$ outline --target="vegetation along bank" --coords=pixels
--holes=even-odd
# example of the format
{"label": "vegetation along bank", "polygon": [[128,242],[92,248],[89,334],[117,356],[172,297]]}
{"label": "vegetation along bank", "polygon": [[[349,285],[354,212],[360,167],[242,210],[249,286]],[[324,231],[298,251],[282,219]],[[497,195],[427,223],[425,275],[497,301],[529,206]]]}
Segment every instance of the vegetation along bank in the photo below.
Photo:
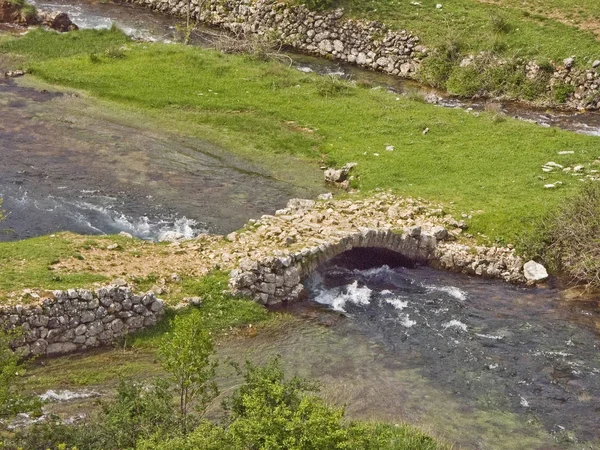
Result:
{"label": "vegetation along bank", "polygon": [[[559,53],[547,53],[545,49],[527,48],[528,34],[538,32],[534,19],[520,17],[514,21],[505,17],[497,8],[490,8],[488,19],[480,26],[489,30],[484,39],[490,46],[481,48],[462,42],[462,35],[471,33],[474,27],[470,16],[456,21],[454,9],[461,11],[481,7],[478,2],[468,5],[445,5],[431,2],[405,2],[402,6],[385,2],[313,1],[309,5],[324,10],[315,12],[302,5],[296,5],[274,0],[187,1],[169,0],[130,0],[136,3],[161,11],[222,28],[238,36],[259,35],[275,44],[288,46],[301,51],[420,81],[462,96],[504,97],[550,105],[565,105],[572,108],[595,110],[600,108],[600,48],[588,31],[576,30],[587,39],[589,53],[577,59],[570,52],[561,58]],[[412,19],[422,14],[424,23],[437,22],[439,26],[437,39],[431,39],[431,45],[414,31],[409,25],[423,25]],[[561,38],[555,37],[550,33],[544,35],[544,40],[565,38],[574,31],[560,25]],[[359,19],[345,19],[343,9],[330,10],[334,6],[347,6]],[[524,35],[519,43],[510,44],[510,34]],[[376,14],[379,6],[386,8],[388,14]],[[365,16],[381,18],[383,22],[365,20]],[[444,29],[449,29],[446,42],[439,38],[445,35]]]}

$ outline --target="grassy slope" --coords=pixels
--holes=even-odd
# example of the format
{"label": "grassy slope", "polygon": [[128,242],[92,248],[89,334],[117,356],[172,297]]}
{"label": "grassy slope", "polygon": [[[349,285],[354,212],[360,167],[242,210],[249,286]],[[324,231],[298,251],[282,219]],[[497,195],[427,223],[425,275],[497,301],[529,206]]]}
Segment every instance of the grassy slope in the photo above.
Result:
{"label": "grassy slope", "polygon": [[61,258],[72,257],[78,255],[78,250],[65,235],[57,235],[30,239],[18,242],[0,243],[0,299],[4,296],[6,292],[28,288],[42,287],[48,289],[58,289],[75,286],[84,286],[97,281],[101,281],[105,279],[102,275],[87,273],[57,276],[52,270],[52,264],[56,262]]}
{"label": "grassy slope", "polygon": [[[558,61],[570,56],[577,56],[581,63],[589,58],[600,58],[600,43],[594,33],[588,30],[600,15],[600,3],[593,0],[496,0],[488,2],[477,0],[420,0],[421,5],[413,5],[411,0],[339,0],[334,4],[344,7],[350,16],[379,20],[394,28],[404,28],[420,36],[427,45],[436,47],[453,40],[462,41],[466,53],[492,49],[493,44],[500,42],[507,45],[500,53],[510,56],[518,55],[536,59],[552,59]],[[501,17],[509,24],[508,33],[498,33],[491,17]],[[436,8],[436,4],[443,4],[441,9]]]}
{"label": "grassy slope", "polygon": [[[317,76],[299,73],[276,63],[250,61],[242,56],[227,56],[207,50],[170,45],[129,43],[121,58],[101,56],[96,63],[88,55],[88,39],[96,43],[92,50],[99,51],[97,39],[109,48],[121,43],[118,33],[81,32],[64,35],[33,32],[23,38],[0,45],[0,50],[25,54],[35,61],[29,65],[34,73],[50,82],[84,90],[94,95],[146,113],[170,126],[174,123],[185,134],[214,137],[233,151],[267,162],[283,154],[303,155],[313,164],[324,155],[329,164],[340,165],[349,161],[358,161],[359,187],[365,191],[379,187],[392,188],[404,194],[453,203],[454,213],[484,211],[472,219],[472,229],[498,240],[513,241],[522,228],[553,206],[578,184],[568,178],[563,189],[555,191],[543,190],[543,184],[556,179],[560,175],[546,175],[547,180],[540,179],[542,164],[551,160],[564,164],[586,162],[598,156],[596,139],[554,129],[546,129],[514,120],[499,120],[491,114],[473,115],[460,110],[449,110],[366,88],[339,85]],[[86,53],[80,57],[40,59],[46,48],[60,47],[63,54]],[[557,156],[560,150],[575,150],[575,155]],[[395,152],[385,152],[386,145],[395,145]],[[426,126],[431,132],[422,135]]]}
{"label": "grassy slope", "polygon": [[[115,101],[124,106],[143,111],[167,124],[174,123],[187,134],[216,136],[232,150],[264,162],[276,158],[278,154],[303,155],[316,162],[323,154],[329,164],[340,165],[349,161],[358,161],[359,186],[364,192],[378,187],[392,188],[401,193],[454,204],[452,208],[456,214],[480,211],[471,222],[473,230],[500,241],[513,241],[523,228],[556,204],[579,183],[558,175],[547,175],[541,179],[541,165],[550,160],[565,164],[591,160],[598,156],[596,139],[554,129],[546,129],[514,120],[500,120],[491,114],[473,115],[461,110],[449,110],[361,87],[343,86],[316,76],[289,70],[278,64],[250,61],[242,56],[228,56],[206,50],[170,45],[130,44],[122,58],[101,57],[99,62],[93,62],[87,54],[66,59],[54,58],[30,64],[35,74],[50,82],[84,90],[95,96]],[[38,55],[33,49],[45,46],[69,46],[76,38],[40,33],[31,34],[0,49]],[[543,190],[543,184],[562,178],[566,183],[560,191]],[[557,156],[560,150],[575,150],[575,155]],[[386,145],[395,145],[395,152],[385,152]],[[426,127],[430,129],[427,135],[421,133]]]}

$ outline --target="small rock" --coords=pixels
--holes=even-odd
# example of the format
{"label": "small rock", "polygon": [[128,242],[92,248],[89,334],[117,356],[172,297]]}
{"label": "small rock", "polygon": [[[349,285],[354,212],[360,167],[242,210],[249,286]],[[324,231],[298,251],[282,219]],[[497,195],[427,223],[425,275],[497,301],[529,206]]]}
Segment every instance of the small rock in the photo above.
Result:
{"label": "small rock", "polygon": [[600,60],[595,60],[592,64],[592,68],[596,68],[600,67]]}
{"label": "small rock", "polygon": [[422,133],[424,135],[426,135],[430,130],[428,127],[424,129]]}
{"label": "small rock", "polygon": [[109,250],[114,250],[119,248],[119,244],[115,243],[114,243],[112,244],[111,244],[106,247],[108,251]]}
{"label": "small rock", "polygon": [[119,234],[119,236],[121,236],[127,238],[133,239],[133,237],[130,233],[123,231],[122,230]]}
{"label": "small rock", "polygon": [[27,73],[23,70],[15,70],[13,71],[9,71],[5,73],[5,77],[9,78],[13,78],[23,76]]}
{"label": "small rock", "polygon": [[545,167],[549,167],[562,169],[564,166],[561,165],[552,161],[545,163],[544,166]]}
{"label": "small rock", "polygon": [[572,68],[575,62],[575,58],[571,57],[570,57],[563,60],[563,64],[566,69],[568,69]]}
{"label": "small rock", "polygon": [[529,281],[540,281],[544,280],[548,278],[548,274],[546,268],[542,265],[532,260],[525,263],[523,267],[524,273],[525,278]]}
{"label": "small rock", "polygon": [[201,306],[203,302],[203,299],[199,297],[188,297],[183,299],[183,300],[190,305],[195,306]]}
{"label": "small rock", "polygon": [[317,197],[319,201],[320,200],[329,200],[333,199],[333,197],[332,193],[328,192],[330,193],[325,193],[321,194]]}
{"label": "small rock", "polygon": [[444,227],[440,226],[435,226],[437,227],[433,227],[431,231],[434,236],[438,241],[446,239],[448,236],[448,232]]}
{"label": "small rock", "polygon": [[395,150],[395,147],[393,145],[390,145],[386,146],[385,150],[386,148],[386,152],[387,151],[391,152]]}
{"label": "small rock", "polygon": [[419,226],[413,226],[415,227],[411,227],[408,232],[409,236],[417,238],[418,237],[421,235],[421,227]]}

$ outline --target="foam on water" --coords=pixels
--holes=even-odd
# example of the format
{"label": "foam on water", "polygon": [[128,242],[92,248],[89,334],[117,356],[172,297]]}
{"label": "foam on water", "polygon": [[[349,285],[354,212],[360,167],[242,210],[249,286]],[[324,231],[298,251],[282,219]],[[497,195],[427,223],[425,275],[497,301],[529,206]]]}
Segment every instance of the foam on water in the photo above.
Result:
{"label": "foam on water", "polygon": [[31,198],[26,190],[15,194],[0,192],[0,196],[12,202],[13,209],[37,210],[45,214],[60,217],[62,222],[69,222],[77,225],[78,232],[102,234],[116,234],[120,232],[126,232],[140,239],[156,241],[166,240],[170,241],[192,239],[202,232],[206,231],[197,221],[184,216],[178,217],[168,213],[161,214],[157,217],[150,217],[146,215],[134,216],[127,215],[119,210],[122,206],[117,198],[97,194],[95,191],[82,191],[79,200],[69,200],[51,195],[40,199]]}
{"label": "foam on water", "polygon": [[385,302],[391,305],[396,309],[401,311],[407,307],[408,307],[408,301],[404,301],[397,298],[392,298],[390,299],[385,299]]}
{"label": "foam on water", "polygon": [[42,394],[38,397],[43,401],[63,402],[77,399],[81,399],[95,397],[101,395],[97,392],[93,391],[85,391],[75,392],[67,390],[49,390]]}
{"label": "foam on water", "polygon": [[454,319],[447,322],[442,325],[444,329],[452,328],[456,328],[466,332],[467,330],[467,325],[455,319]]}
{"label": "foam on water", "polygon": [[417,322],[413,320],[412,321],[407,313],[406,315],[402,316],[401,321],[400,319],[400,324],[407,328],[411,328],[412,326],[416,325]]}
{"label": "foam on water", "polygon": [[476,336],[483,338],[494,340],[500,340],[504,339],[504,336],[498,335],[490,335],[475,333]]}
{"label": "foam on water", "polygon": [[322,291],[313,299],[318,303],[332,307],[335,311],[346,312],[345,307],[347,303],[352,303],[358,305],[369,305],[373,291],[367,287],[358,285],[358,281],[354,281],[353,283],[336,289]]}
{"label": "foam on water", "polygon": [[441,292],[445,293],[458,300],[463,301],[467,299],[467,294],[462,290],[456,287],[452,286],[441,286],[425,285],[424,287],[430,292]]}

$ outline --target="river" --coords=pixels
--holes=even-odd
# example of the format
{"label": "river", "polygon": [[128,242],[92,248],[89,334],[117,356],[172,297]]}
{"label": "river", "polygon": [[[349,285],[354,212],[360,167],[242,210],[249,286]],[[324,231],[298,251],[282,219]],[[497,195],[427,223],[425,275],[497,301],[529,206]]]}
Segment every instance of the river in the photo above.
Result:
{"label": "river", "polygon": [[[218,349],[220,358],[263,360],[280,353],[288,370],[321,380],[324,396],[333,403],[346,404],[350,417],[413,423],[465,449],[585,449],[600,448],[600,309],[596,298],[569,299],[558,288],[523,288],[497,282],[397,264],[391,255],[361,252],[347,253],[321,267],[306,283],[310,301],[282,308],[294,317],[253,337],[232,338]],[[126,231],[151,240],[170,230],[191,236],[200,231],[225,232],[239,227],[246,219],[273,209],[292,196],[315,194],[273,179],[259,168],[251,168],[207,142],[165,135],[133,123],[112,120],[80,100],[60,93],[41,92],[11,83],[0,83],[0,114],[8,119],[0,133],[0,145],[15,149],[14,155],[0,154],[0,190],[11,213],[7,222],[17,230],[10,240],[67,228],[81,233]],[[112,20],[135,37],[168,41],[180,39],[175,19],[127,4],[84,2],[78,1],[39,6],[67,11],[80,27],[109,27]],[[491,107],[485,102],[464,102],[395,78],[305,56],[291,55],[297,69],[367,81],[399,93],[417,90],[442,107],[473,108],[474,112]],[[600,114],[536,110],[512,103],[491,105],[507,115],[588,134],[600,135]],[[42,120],[59,108],[61,121]],[[95,152],[93,168],[89,163],[90,150],[99,146],[105,150]],[[22,128],[31,115],[42,118],[28,128]],[[82,106],[75,117],[67,111],[74,104]],[[118,158],[110,149],[121,148]]]}
{"label": "river", "polygon": [[405,267],[391,255],[370,249],[347,252],[326,264],[305,281],[310,301],[281,308],[299,319],[252,339],[239,339],[222,346],[223,356],[248,357],[258,362],[280,353],[289,371],[323,381],[323,395],[333,403],[346,404],[349,416],[395,422],[403,420],[420,426],[465,449],[597,449],[600,444],[600,312],[598,300],[593,298],[569,299],[556,288],[523,288],[502,282],[458,275],[422,267]]}

